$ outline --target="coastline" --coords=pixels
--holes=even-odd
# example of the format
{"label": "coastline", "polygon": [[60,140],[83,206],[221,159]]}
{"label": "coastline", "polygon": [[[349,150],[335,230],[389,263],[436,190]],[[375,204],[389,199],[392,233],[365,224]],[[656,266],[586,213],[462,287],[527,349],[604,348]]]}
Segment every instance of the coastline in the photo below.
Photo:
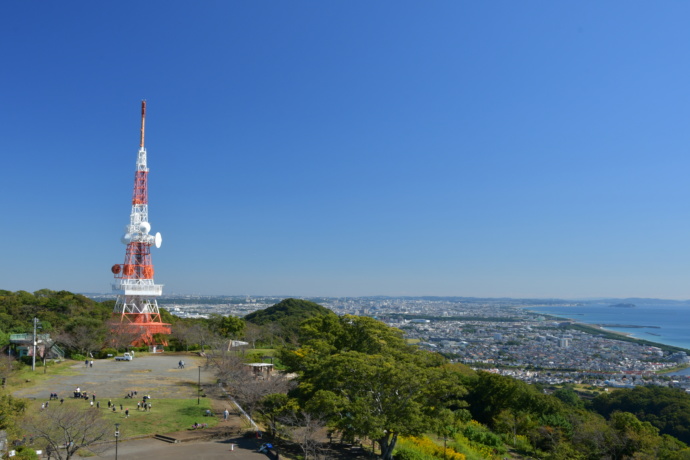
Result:
{"label": "coastline", "polygon": [[[600,324],[588,323],[569,317],[533,310],[528,307],[523,307],[524,310],[536,315],[542,316],[547,319],[553,321],[566,322],[572,325],[577,329],[584,330],[590,333],[598,333],[603,334],[615,339],[638,343],[648,346],[654,346],[670,352],[682,351],[690,355],[690,348],[683,347],[662,342],[656,338],[664,338],[659,335],[655,334],[649,339],[640,338],[629,332],[610,329],[604,327]],[[626,325],[627,328],[644,329],[650,326]],[[582,314],[574,314],[573,316],[582,316]],[[657,326],[653,329],[659,329]]]}

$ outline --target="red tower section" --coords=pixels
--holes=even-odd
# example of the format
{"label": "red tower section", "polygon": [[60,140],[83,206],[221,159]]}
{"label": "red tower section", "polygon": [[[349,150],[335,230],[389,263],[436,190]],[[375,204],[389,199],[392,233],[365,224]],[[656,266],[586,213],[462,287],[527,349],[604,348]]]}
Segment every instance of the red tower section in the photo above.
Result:
{"label": "red tower section", "polygon": [[114,265],[111,269],[117,281],[112,285],[117,297],[114,314],[117,325],[114,329],[132,336],[131,345],[135,346],[148,345],[153,346],[166,343],[161,335],[170,334],[170,325],[162,322],[156,298],[162,294],[162,286],[154,283],[154,269],[151,258],[151,246],[160,247],[162,240],[160,234],[150,235],[151,226],[148,221],[148,177],[147,156],[144,144],[146,102],[142,101],[141,136],[134,181],[130,222],[121,241],[126,244],[125,263]]}

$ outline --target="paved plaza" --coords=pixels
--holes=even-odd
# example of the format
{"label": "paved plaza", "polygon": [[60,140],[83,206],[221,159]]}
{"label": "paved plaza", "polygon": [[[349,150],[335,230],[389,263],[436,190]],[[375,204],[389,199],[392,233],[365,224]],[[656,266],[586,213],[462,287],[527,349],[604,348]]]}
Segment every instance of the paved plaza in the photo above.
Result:
{"label": "paved plaza", "polygon": [[[135,389],[139,395],[150,394],[155,399],[169,398],[192,399],[197,397],[197,384],[200,377],[202,385],[213,385],[216,379],[211,370],[204,370],[205,359],[198,356],[165,354],[135,356],[133,361],[116,361],[112,359],[94,360],[93,368],[81,362],[71,366],[76,375],[66,376],[56,376],[47,382],[14,392],[14,396],[39,400],[48,400],[50,393],[57,393],[59,397],[70,398],[77,387],[91,394],[95,393],[100,401],[112,398],[121,398]],[[206,460],[221,459],[237,459],[245,460],[275,458],[256,451],[260,441],[238,437],[238,427],[244,424],[235,414],[229,421],[222,424],[233,428],[233,435],[203,440],[194,437],[194,432],[171,434],[187,442],[172,444],[151,438],[125,439],[118,443],[118,459],[164,458],[168,460],[199,459]],[[98,456],[106,459],[115,458],[115,443],[111,442],[107,451]],[[186,363],[182,370],[178,365],[180,359]]]}
{"label": "paved plaza", "polygon": [[[196,384],[199,379],[199,366],[205,365],[205,360],[199,357],[170,354],[159,354],[155,355],[137,356],[131,361],[116,361],[112,359],[94,360],[93,367],[85,366],[83,362],[73,365],[72,369],[78,374],[70,376],[56,376],[48,382],[17,391],[13,395],[24,398],[48,399],[50,393],[56,393],[61,397],[70,398],[77,387],[91,394],[96,393],[98,399],[121,398],[131,391],[137,391],[139,395],[151,394],[154,399],[173,398],[186,399],[196,397],[197,388]],[[211,384],[216,381],[213,373],[201,367],[201,384]],[[185,369],[178,369],[178,363],[181,359],[185,361]]]}

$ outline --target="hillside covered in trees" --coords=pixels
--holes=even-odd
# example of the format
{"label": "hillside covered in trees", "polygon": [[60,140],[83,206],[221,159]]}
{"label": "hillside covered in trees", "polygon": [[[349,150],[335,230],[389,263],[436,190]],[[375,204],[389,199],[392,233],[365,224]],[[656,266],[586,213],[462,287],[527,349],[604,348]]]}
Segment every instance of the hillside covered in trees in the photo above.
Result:
{"label": "hillside covered in trees", "polygon": [[310,301],[300,299],[288,298],[268,308],[256,311],[245,316],[245,321],[258,326],[264,326],[274,330],[279,331],[281,336],[285,339],[290,340],[295,340],[299,334],[299,328],[302,322],[313,317],[337,317],[332,311],[320,305]]}
{"label": "hillside covered in trees", "polygon": [[[304,458],[316,458],[320,451],[313,433],[327,429],[347,442],[374,441],[384,460],[402,460],[531,458],[568,460],[633,459],[690,460],[690,450],[683,441],[688,441],[690,396],[682,391],[651,387],[617,390],[586,402],[572,388],[564,387],[548,395],[543,389],[515,379],[454,364],[438,354],[422,350],[406,342],[402,332],[372,318],[348,315],[340,317],[316,303],[290,298],[243,318],[214,315],[209,318],[179,319],[162,310],[163,320],[173,325],[168,350],[201,350],[225,387],[274,437],[294,438],[299,431]],[[116,338],[109,323],[113,302],[100,303],[65,291],[40,290],[35,293],[0,291],[0,345],[6,345],[9,332],[30,332],[33,317],[38,317],[45,331],[57,336],[74,353],[102,350],[112,345]],[[233,350],[232,339],[245,339],[252,347],[276,345],[275,358],[283,371],[272,378],[258,380],[243,370],[245,361],[262,358],[262,351]],[[0,392],[0,428],[11,425],[23,404]]]}

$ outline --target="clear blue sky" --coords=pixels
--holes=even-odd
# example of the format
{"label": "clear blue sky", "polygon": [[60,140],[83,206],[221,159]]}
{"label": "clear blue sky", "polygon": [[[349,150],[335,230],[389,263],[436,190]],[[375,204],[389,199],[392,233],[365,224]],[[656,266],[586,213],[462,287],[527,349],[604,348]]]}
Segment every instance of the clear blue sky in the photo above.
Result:
{"label": "clear blue sky", "polygon": [[148,99],[147,138],[151,230],[163,233],[163,247],[152,250],[157,282],[165,284],[165,293],[311,295],[432,295],[550,297],[636,296],[690,299],[690,3],[650,2],[290,1],[163,1],[137,2],[4,2],[0,9],[0,148],[2,152],[0,288],[12,290],[63,289],[79,292],[109,292],[112,265],[123,261],[125,248],[119,240],[130,213],[133,173],[138,148],[140,99]]}

